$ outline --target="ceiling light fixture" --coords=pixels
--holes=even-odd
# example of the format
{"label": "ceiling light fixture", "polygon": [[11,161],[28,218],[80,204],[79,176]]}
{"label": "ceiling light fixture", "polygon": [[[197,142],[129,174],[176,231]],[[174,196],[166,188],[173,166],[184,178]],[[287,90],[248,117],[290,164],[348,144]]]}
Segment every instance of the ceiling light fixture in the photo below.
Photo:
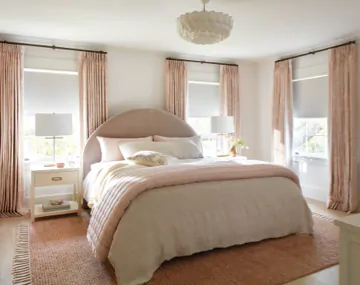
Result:
{"label": "ceiling light fixture", "polygon": [[213,44],[218,43],[226,39],[230,36],[233,26],[233,21],[232,17],[228,15],[221,12],[211,11],[206,11],[206,6],[211,0],[200,0],[203,4],[203,11],[196,11],[189,13],[181,15],[178,19],[178,27],[180,36],[187,41],[191,42],[191,43],[204,45],[209,44]]}

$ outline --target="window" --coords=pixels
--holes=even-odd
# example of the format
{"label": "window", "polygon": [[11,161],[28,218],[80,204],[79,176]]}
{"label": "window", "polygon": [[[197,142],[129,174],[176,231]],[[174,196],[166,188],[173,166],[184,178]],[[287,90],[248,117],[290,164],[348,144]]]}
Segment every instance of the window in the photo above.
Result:
{"label": "window", "polygon": [[322,158],[326,159],[328,157],[327,118],[294,118],[294,127],[293,148],[293,152],[295,156],[301,156],[318,158]]}
{"label": "window", "polygon": [[24,127],[23,131],[24,135],[24,156],[26,161],[34,162],[45,161],[52,161],[53,151],[53,140],[35,136],[35,113],[72,113],[73,129],[73,136],[65,136],[61,139],[56,139],[56,156],[59,161],[67,162],[72,161],[78,161],[80,152],[79,147],[79,124],[78,79],[77,74],[60,72],[62,73],[47,72],[43,70],[38,73],[36,69],[29,71],[25,70],[24,77]]}
{"label": "window", "polygon": [[327,135],[328,93],[328,77],[326,76],[317,76],[300,80],[293,81],[293,104],[294,108],[293,135],[293,154],[297,157],[306,157],[326,159],[328,158]]}
{"label": "window", "polygon": [[213,155],[216,151],[216,138],[211,132],[211,121],[210,116],[218,116],[220,113],[220,95],[219,84],[215,83],[199,82],[193,81],[189,81],[188,88],[187,117],[187,121],[197,133],[201,135],[202,139],[204,154],[205,156]]}

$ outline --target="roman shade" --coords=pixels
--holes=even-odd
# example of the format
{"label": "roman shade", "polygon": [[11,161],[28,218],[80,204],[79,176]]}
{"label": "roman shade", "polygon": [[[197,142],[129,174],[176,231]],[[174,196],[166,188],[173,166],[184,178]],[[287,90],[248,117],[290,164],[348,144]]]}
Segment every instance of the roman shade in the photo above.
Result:
{"label": "roman shade", "polygon": [[207,117],[216,116],[220,115],[220,94],[219,85],[201,84],[193,83],[189,83],[188,88],[188,117]]}
{"label": "roman shade", "polygon": [[328,95],[329,91],[328,84],[328,77],[326,76],[324,77],[316,78],[298,81],[293,82],[293,113],[294,117],[303,118],[326,118],[328,114]]}
{"label": "roman shade", "polygon": [[[24,74],[24,107],[25,115],[34,115],[37,113],[71,113],[76,117],[79,113],[78,76],[66,74],[59,74],[36,72],[26,72]],[[77,116],[75,121],[77,122]]]}

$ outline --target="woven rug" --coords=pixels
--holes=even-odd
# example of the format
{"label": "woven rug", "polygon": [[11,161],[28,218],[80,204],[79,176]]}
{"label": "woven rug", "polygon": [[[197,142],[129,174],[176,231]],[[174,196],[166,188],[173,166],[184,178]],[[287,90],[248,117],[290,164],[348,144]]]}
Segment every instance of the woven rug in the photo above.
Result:
{"label": "woven rug", "polygon": [[[330,221],[314,215],[315,227],[315,236],[296,235],[225,249],[219,249],[187,257],[177,258],[169,262],[164,263],[147,285],[228,285],[232,284],[241,285],[273,285],[282,284],[332,266],[339,262],[338,243],[338,229]],[[30,275],[32,279],[32,285],[99,285],[112,285],[116,283],[113,271],[110,265],[103,264],[94,258],[86,239],[86,230],[89,221],[88,217],[69,216],[39,221],[32,224],[20,227],[22,240],[19,244],[19,253],[23,264],[29,262],[23,245],[28,244],[24,239],[30,230],[30,255],[31,273],[24,270],[18,270],[25,267],[15,260],[14,267],[18,284],[31,284],[22,282]]]}

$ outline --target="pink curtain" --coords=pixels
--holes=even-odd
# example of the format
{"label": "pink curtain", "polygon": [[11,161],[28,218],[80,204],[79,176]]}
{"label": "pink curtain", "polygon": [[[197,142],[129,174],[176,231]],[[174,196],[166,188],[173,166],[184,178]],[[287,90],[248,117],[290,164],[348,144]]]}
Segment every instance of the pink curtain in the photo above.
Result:
{"label": "pink curtain", "polygon": [[84,52],[80,54],[79,73],[78,71],[79,79],[79,88],[80,110],[80,118],[81,144],[83,148],[85,142],[97,128],[105,122],[108,118],[108,109],[107,86],[107,59],[106,54]]}
{"label": "pink curtain", "polygon": [[327,208],[347,212],[353,212],[357,210],[358,200],[357,166],[358,134],[358,107],[357,103],[358,91],[358,69],[357,44],[353,44],[333,49],[330,53],[329,80],[329,139],[330,161],[330,175],[331,179],[330,190],[330,196]]}
{"label": "pink curtain", "polygon": [[273,155],[273,162],[284,166],[291,167],[292,163],[293,126],[293,121],[292,106],[293,102],[292,93],[292,66],[290,60],[275,63],[274,76],[273,103]]}
{"label": "pink curtain", "polygon": [[179,117],[184,120],[186,119],[186,109],[187,87],[187,66],[186,62],[173,60],[166,60],[165,65],[165,110]]}
{"label": "pink curtain", "polygon": [[24,187],[23,182],[22,135],[22,113],[23,91],[23,51],[21,47],[16,45],[0,44],[0,217],[7,217],[20,215],[23,210]]}
{"label": "pink curtain", "polygon": [[220,94],[221,116],[234,116],[234,123],[235,135],[238,139],[240,136],[240,103],[239,80],[239,73],[238,66],[232,66],[220,65]]}

